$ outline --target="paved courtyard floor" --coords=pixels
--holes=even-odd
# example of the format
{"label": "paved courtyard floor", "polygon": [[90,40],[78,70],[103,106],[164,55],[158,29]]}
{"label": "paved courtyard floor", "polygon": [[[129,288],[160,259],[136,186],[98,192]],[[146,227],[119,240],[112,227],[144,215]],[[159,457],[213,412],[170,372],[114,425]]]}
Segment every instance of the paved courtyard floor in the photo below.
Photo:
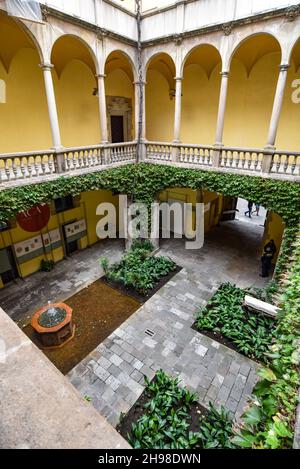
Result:
{"label": "paved courtyard floor", "polygon": [[178,376],[182,382],[198,394],[199,402],[206,405],[212,400],[218,407],[222,404],[238,418],[241,414],[257,378],[256,373],[259,365],[253,361],[201,334],[191,328],[195,318],[195,313],[200,305],[204,305],[216,288],[216,282],[209,281],[204,273],[201,277],[198,272],[186,267],[170,281],[68,374],[72,383],[83,396],[88,396],[97,410],[108,419],[113,426],[117,425],[121,412],[126,413],[144,390],[144,375],[151,379],[160,368],[174,377]]}
{"label": "paved courtyard floor", "polygon": [[[183,240],[161,240],[160,254],[167,255],[174,259],[183,269],[67,375],[75,387],[85,396],[89,396],[94,407],[115,426],[119,420],[120,413],[128,411],[144,389],[144,375],[152,378],[157,370],[161,368],[173,376],[179,376],[182,382],[198,393],[199,401],[206,405],[211,401],[219,405],[224,404],[236,417],[240,416],[256,380],[257,363],[191,329],[197,309],[205,304],[223,281],[231,281],[240,286],[263,286],[266,280],[259,277],[259,263],[262,227],[236,221],[224,223],[206,235],[205,244],[201,250],[185,250]],[[104,274],[97,259],[102,255],[109,257],[110,261],[117,261],[122,254],[124,242],[116,240],[109,240],[82,251],[56,265],[52,272],[35,274],[0,291],[0,305],[21,326],[29,321],[32,313],[49,299],[53,301],[64,300]]]}

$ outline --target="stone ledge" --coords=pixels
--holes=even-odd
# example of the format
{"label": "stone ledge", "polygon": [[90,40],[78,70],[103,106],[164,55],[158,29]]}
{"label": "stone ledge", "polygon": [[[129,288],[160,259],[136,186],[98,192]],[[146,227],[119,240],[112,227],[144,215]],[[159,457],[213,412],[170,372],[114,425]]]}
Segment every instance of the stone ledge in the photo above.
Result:
{"label": "stone ledge", "polygon": [[94,409],[92,405],[84,400],[73,386],[30,340],[25,335],[0,307],[0,419],[1,423],[0,442],[0,448],[68,449],[75,448],[114,449],[112,448],[129,449],[129,445],[99,413]]}

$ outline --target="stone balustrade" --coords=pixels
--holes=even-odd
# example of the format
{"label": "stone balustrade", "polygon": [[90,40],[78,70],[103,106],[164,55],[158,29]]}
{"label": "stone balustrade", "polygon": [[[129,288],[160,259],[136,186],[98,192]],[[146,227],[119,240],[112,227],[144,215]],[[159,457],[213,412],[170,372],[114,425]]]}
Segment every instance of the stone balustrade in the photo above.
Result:
{"label": "stone balustrade", "polygon": [[197,145],[160,142],[146,142],[146,160],[150,162],[171,162],[181,164],[203,167],[209,167],[220,171],[239,172],[242,174],[258,174],[269,175],[276,178],[289,179],[300,181],[300,152],[296,152],[276,150],[272,151],[268,149],[229,147],[222,146],[216,147],[209,145]]}
{"label": "stone balustrade", "polygon": [[[217,148],[211,145],[198,145],[164,142],[147,142],[142,144],[146,148],[143,152],[145,161],[150,162],[173,164],[205,168],[244,174],[260,174],[283,179],[300,181],[300,152],[230,147],[223,147]],[[61,174],[78,174],[96,171],[114,164],[118,165],[136,161],[137,142],[123,142],[125,143],[92,145],[83,147],[63,148],[59,150],[51,150],[0,154],[0,186],[4,187],[31,182],[39,182],[54,178]]]}

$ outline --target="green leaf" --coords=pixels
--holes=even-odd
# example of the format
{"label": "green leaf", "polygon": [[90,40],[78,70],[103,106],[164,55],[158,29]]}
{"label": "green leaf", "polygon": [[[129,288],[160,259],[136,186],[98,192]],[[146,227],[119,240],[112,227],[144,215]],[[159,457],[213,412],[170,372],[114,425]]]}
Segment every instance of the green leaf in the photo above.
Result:
{"label": "green leaf", "polygon": [[243,415],[242,417],[245,422],[252,426],[253,426],[257,425],[260,421],[262,417],[262,413],[260,408],[258,406],[254,405],[252,405]]}

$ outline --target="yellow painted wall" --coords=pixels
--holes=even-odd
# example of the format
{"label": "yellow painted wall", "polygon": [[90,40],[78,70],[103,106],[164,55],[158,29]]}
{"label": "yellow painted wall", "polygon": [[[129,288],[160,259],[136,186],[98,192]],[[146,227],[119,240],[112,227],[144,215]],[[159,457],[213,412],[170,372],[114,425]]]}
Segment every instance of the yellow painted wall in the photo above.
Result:
{"label": "yellow painted wall", "polygon": [[212,144],[215,139],[216,126],[218,109],[220,86],[220,66],[216,67],[209,78],[203,68],[196,64],[192,64],[184,68],[184,73],[182,99],[182,113],[181,140],[186,143],[203,144]]}
{"label": "yellow painted wall", "polygon": [[276,142],[276,148],[283,150],[292,150],[299,151],[300,147],[300,103],[293,103],[292,98],[292,93],[296,90],[292,86],[293,81],[300,78],[300,69],[296,71],[293,62],[288,72],[287,82],[286,85],[283,105],[281,114],[279,124]]}
{"label": "yellow painted wall", "polygon": [[56,73],[53,71],[53,77],[60,129],[62,144],[67,147],[88,145],[100,143],[101,138],[98,97],[93,95],[93,90],[96,86],[96,80],[90,68],[85,64],[78,60],[72,60],[66,66],[58,80]]}
{"label": "yellow painted wall", "polygon": [[166,79],[162,75],[162,74],[155,70],[148,70],[147,74],[146,97],[146,138],[151,141],[160,141],[169,142],[173,140],[174,126],[174,109],[175,99],[170,100],[169,93],[169,85]]}
{"label": "yellow painted wall", "polygon": [[24,49],[19,50],[12,60],[8,75],[1,61],[0,62],[0,79],[4,80],[6,84],[6,103],[0,103],[0,127],[1,131],[0,140],[0,152],[26,151],[35,150],[46,149],[50,148],[52,144],[51,135],[45,91],[43,73],[39,66],[40,60],[38,54],[34,49]]}
{"label": "yellow painted wall", "polygon": [[272,239],[274,240],[277,250],[275,255],[273,259],[273,263],[276,263],[279,253],[283,235],[285,227],[285,225],[281,217],[277,213],[268,211],[267,215],[265,229],[263,239],[263,246]]}
{"label": "yellow painted wall", "polygon": [[[198,200],[199,203],[201,201],[205,204],[211,204],[209,210],[205,212],[205,223],[204,228],[206,233],[214,226],[219,222],[220,217],[221,213],[222,201],[222,196],[216,193],[203,190],[202,193],[202,200]],[[197,191],[192,189],[184,188],[170,188],[159,193],[159,200],[163,202],[167,201],[171,199],[182,201],[188,203],[196,204],[197,200]],[[193,224],[195,225],[195,211],[193,214]],[[215,211],[215,204],[217,204]],[[195,230],[195,226],[193,227]]]}
{"label": "yellow painted wall", "polygon": [[233,59],[229,79],[223,143],[229,146],[238,146],[263,147],[266,145],[269,125],[270,120],[279,70],[279,62],[280,58],[278,53],[272,53],[261,58],[253,67],[248,78],[245,66],[239,61]]}
{"label": "yellow painted wall", "polygon": [[[87,220],[87,236],[85,236],[78,241],[79,250],[95,243],[99,240],[96,234],[96,225],[100,218],[96,213],[96,208],[99,203],[104,202],[111,202],[118,209],[118,197],[113,195],[110,191],[101,190],[93,191],[83,192],[78,200],[75,200],[75,208],[56,214],[52,214],[48,224],[48,229],[43,229],[42,234],[74,220],[78,220],[84,218]],[[64,251],[63,247],[59,247],[48,253],[23,263],[18,266],[20,276],[25,277],[39,270],[41,261],[43,258],[57,262],[63,259],[64,255]],[[41,232],[33,233],[25,232],[17,223],[16,226],[9,231],[5,231],[0,234],[0,249],[4,248],[33,237]],[[117,216],[117,229],[118,227],[118,210],[116,210]],[[0,289],[3,285],[0,277]]]}

